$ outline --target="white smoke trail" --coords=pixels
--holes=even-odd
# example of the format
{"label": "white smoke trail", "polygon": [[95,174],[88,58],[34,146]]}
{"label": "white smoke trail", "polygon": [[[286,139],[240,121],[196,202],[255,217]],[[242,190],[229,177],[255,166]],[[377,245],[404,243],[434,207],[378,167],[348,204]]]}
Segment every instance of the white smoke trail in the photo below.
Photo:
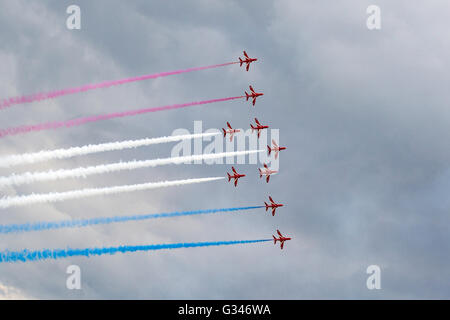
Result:
{"label": "white smoke trail", "polygon": [[166,143],[205,137],[219,135],[222,133],[218,132],[214,132],[212,133],[203,133],[183,135],[169,136],[154,138],[147,138],[136,140],[131,140],[93,145],[87,145],[79,147],[74,147],[65,149],[49,150],[45,150],[33,153],[29,153],[12,155],[0,158],[0,167],[6,168],[17,165],[26,164],[31,164],[56,159],[63,159],[83,155],[102,152],[134,148],[156,144]]}
{"label": "white smoke trail", "polygon": [[159,188],[207,182],[224,179],[224,177],[211,177],[207,178],[198,178],[181,180],[165,181],[140,184],[109,187],[103,188],[91,188],[58,193],[34,194],[22,196],[8,197],[0,199],[0,209],[4,209],[12,207],[24,206],[34,204],[59,202],[72,199],[76,199],[101,195],[106,195],[130,192]]}
{"label": "white smoke trail", "polygon": [[227,157],[241,156],[243,155],[263,152],[266,150],[249,150],[245,151],[225,152],[221,153],[205,154],[177,157],[146,160],[114,163],[110,164],[87,167],[81,167],[73,169],[63,169],[54,171],[52,170],[44,172],[28,172],[18,175],[13,174],[13,175],[6,177],[0,177],[0,187],[15,185],[29,184],[34,182],[51,181],[69,178],[85,178],[88,176],[97,174],[108,173],[125,170],[131,170],[140,168],[161,166],[171,164],[180,164],[191,161],[206,160]]}

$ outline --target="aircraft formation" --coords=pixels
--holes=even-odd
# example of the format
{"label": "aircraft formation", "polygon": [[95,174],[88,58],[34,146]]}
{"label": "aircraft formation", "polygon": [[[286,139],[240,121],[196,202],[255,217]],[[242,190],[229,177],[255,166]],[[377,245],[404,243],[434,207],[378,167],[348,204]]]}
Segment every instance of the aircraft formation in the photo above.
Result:
{"label": "aircraft formation", "polygon": [[[260,178],[265,177],[266,183],[269,183],[271,175],[275,174],[279,171],[270,169],[266,163],[264,163],[262,168],[258,168]],[[263,96],[264,94],[260,92],[256,92],[250,84],[249,88],[250,92],[245,91],[245,97],[247,102],[250,99],[253,106],[255,106],[257,98]],[[287,147],[280,147],[276,141],[272,138],[272,146],[267,145],[268,155],[274,154],[275,159],[278,159],[280,151],[285,150]],[[260,137],[261,131],[269,128],[269,125],[264,125],[255,117],[254,119],[255,123],[250,125],[252,133],[256,132],[258,140]],[[244,177],[247,175],[238,173],[234,166],[231,167],[232,173],[227,172],[228,182],[234,181],[234,186],[237,187],[239,179]],[[239,57],[240,66],[246,65],[246,71],[249,71],[250,64],[258,60],[257,58],[250,58],[246,51],[243,50],[244,58]],[[271,208],[272,216],[275,216],[276,210],[284,205],[280,203],[275,203],[271,196],[269,196],[269,200],[270,204],[264,201],[266,212]],[[230,142],[233,140],[234,135],[241,131],[238,129],[233,129],[230,123],[227,122],[228,129],[222,128],[224,138],[229,134]],[[280,248],[283,249],[285,241],[291,240],[291,237],[284,237],[278,229],[277,232],[279,238],[276,238],[273,234],[274,243],[280,242]]]}
{"label": "aircraft formation", "polygon": [[[236,188],[240,179],[248,176],[232,166],[226,177],[205,177],[127,185],[80,189],[67,191],[4,197],[0,199],[0,210],[12,207],[25,206],[41,203],[50,203],[101,195],[106,195],[209,182],[228,179]],[[65,178],[84,178],[88,175],[109,173],[117,171],[173,164],[193,160],[197,160],[204,156],[208,158],[241,155],[259,152],[262,150],[248,150],[235,152],[188,156],[104,164],[88,167],[81,167],[64,170],[53,170],[0,177],[0,188],[6,186],[58,180]],[[89,123],[93,124],[100,121],[142,115],[148,113],[165,111],[245,98],[254,108],[257,100],[265,94],[257,91],[249,84],[249,91],[244,91],[244,95],[168,105],[157,107],[86,116],[73,119],[0,129],[0,139],[10,136],[29,134],[45,130],[65,129]],[[8,168],[23,164],[28,164],[116,150],[124,150],[144,146],[198,138],[198,134],[174,136],[129,140],[76,147],[12,155],[0,159],[0,167]],[[108,223],[116,223],[134,220],[175,217],[183,215],[204,214],[216,212],[233,212],[261,208],[275,216],[277,212],[284,204],[275,202],[270,195],[269,200],[260,206],[215,209],[178,212],[138,216],[118,216],[107,218],[88,218],[77,221],[71,220],[54,223],[45,223],[0,225],[0,233],[26,232],[71,227],[76,227]],[[248,72],[252,63],[258,61],[243,51],[244,57],[236,61],[213,65],[158,73],[86,85],[47,92],[9,98],[0,100],[0,111],[22,104],[35,102],[138,81],[160,78],[172,75],[238,64]],[[31,261],[52,258],[63,258],[74,255],[86,256],[115,253],[119,250],[114,247],[80,249],[29,251],[13,252],[8,250],[0,253],[0,262]],[[270,242],[279,243],[280,249],[284,249],[284,244],[293,238],[284,235],[277,229],[276,234],[266,239],[167,244],[135,246],[120,246],[121,252],[128,252],[207,246]],[[254,123],[250,124],[251,133],[259,139],[263,130],[269,129],[269,125],[263,123],[254,116]],[[223,137],[231,142],[241,130],[233,128],[230,122],[226,122],[226,127],[222,128]],[[286,146],[279,146],[277,141],[272,139],[272,144],[267,146],[267,154],[277,159],[281,151],[286,150]],[[269,183],[271,176],[278,172],[264,163],[262,168],[258,168],[259,177]],[[222,135],[221,131],[213,133],[202,133],[201,136]]]}

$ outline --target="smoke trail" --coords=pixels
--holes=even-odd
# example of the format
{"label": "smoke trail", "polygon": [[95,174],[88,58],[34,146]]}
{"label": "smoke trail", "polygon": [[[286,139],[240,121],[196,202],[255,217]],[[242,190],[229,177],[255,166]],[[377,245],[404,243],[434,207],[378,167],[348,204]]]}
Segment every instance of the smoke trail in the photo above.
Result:
{"label": "smoke trail", "polygon": [[8,197],[0,199],[0,209],[3,209],[12,207],[23,206],[40,203],[48,203],[59,202],[72,199],[76,199],[101,195],[106,195],[146,190],[165,187],[176,186],[213,181],[224,179],[224,177],[211,177],[207,178],[200,178],[180,180],[166,181],[148,183],[131,185],[118,186],[102,188],[90,188],[57,193],[37,194],[33,194],[22,196]]}
{"label": "smoke trail", "polygon": [[85,178],[91,175],[106,173],[110,173],[125,170],[132,170],[140,168],[153,167],[161,166],[171,164],[181,164],[190,161],[208,160],[226,157],[232,157],[263,152],[266,150],[249,150],[247,151],[241,151],[205,154],[187,156],[156,159],[137,161],[122,162],[88,167],[81,167],[73,169],[62,169],[54,171],[52,170],[45,172],[27,172],[23,174],[15,175],[16,174],[6,177],[0,177],[0,188],[5,186],[29,184],[34,182],[53,181],[68,178]]}
{"label": "smoke trail", "polygon": [[87,145],[79,147],[74,147],[65,149],[49,150],[45,150],[33,153],[29,153],[6,156],[6,157],[0,159],[0,167],[8,168],[9,167],[22,164],[31,164],[56,159],[63,159],[83,155],[108,151],[113,151],[134,148],[151,145],[200,138],[211,136],[220,135],[220,132],[214,132],[210,133],[203,133],[183,135],[169,136],[154,138],[148,138],[136,140],[131,140],[93,145]]}
{"label": "smoke trail", "polygon": [[257,240],[222,241],[210,242],[181,243],[167,244],[141,245],[129,246],[107,247],[95,248],[73,249],[55,249],[29,250],[25,249],[21,251],[6,251],[0,252],[0,263],[13,262],[22,262],[42,260],[53,259],[53,260],[71,257],[80,256],[88,257],[106,255],[113,255],[117,253],[122,253],[144,251],[151,251],[167,249],[192,248],[197,247],[219,246],[257,243],[271,241],[271,239],[261,239]]}
{"label": "smoke trail", "polygon": [[184,73],[222,67],[238,63],[240,62],[228,62],[230,63],[219,64],[202,67],[196,67],[182,70],[178,70],[169,72],[165,72],[135,77],[112,81],[109,81],[96,84],[90,84],[79,87],[71,88],[44,93],[40,93],[24,96],[15,97],[4,99],[0,102],[0,110],[19,104],[28,103],[44,100],[77,93],[88,91],[101,88],[105,88],[117,85],[140,81]]}
{"label": "smoke trail", "polygon": [[177,104],[158,107],[140,109],[128,111],[97,115],[86,117],[69,120],[68,121],[44,123],[33,125],[25,125],[17,127],[8,128],[0,130],[0,138],[20,134],[60,128],[65,127],[70,127],[82,125],[87,123],[100,121],[137,115],[153,112],[176,109],[219,102],[240,99],[245,96],[235,96],[237,97],[232,97],[199,101],[181,104]]}
{"label": "smoke trail", "polygon": [[185,211],[154,214],[149,214],[126,216],[104,217],[86,219],[66,220],[50,222],[41,222],[18,224],[0,225],[0,233],[5,234],[12,233],[27,232],[68,228],[85,227],[94,225],[105,224],[152,219],[195,215],[242,211],[262,208],[265,206],[250,206],[248,207],[240,207],[228,208],[212,209],[189,211]]}

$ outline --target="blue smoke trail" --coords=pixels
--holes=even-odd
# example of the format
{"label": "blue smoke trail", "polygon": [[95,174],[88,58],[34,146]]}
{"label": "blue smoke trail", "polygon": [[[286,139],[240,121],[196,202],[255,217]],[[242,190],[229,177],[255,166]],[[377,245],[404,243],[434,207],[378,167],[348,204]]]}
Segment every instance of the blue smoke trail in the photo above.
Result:
{"label": "blue smoke trail", "polygon": [[265,207],[263,206],[249,206],[247,207],[240,207],[228,208],[212,209],[189,211],[173,212],[169,213],[151,214],[127,216],[103,217],[87,219],[69,220],[50,222],[41,222],[18,224],[0,225],[0,233],[6,234],[16,232],[14,233],[37,231],[53,229],[83,227],[93,225],[114,223],[119,222],[134,221],[159,218],[165,218],[181,216],[185,216],[203,214],[209,214],[223,212],[231,212],[255,209]]}
{"label": "blue smoke trail", "polygon": [[0,252],[0,263],[24,262],[42,260],[53,259],[55,260],[70,257],[81,256],[85,257],[107,255],[105,254],[113,255],[117,253],[122,253],[144,251],[150,251],[167,249],[190,248],[196,247],[219,246],[227,245],[246,244],[273,241],[270,239],[261,239],[259,240],[249,240],[229,241],[207,242],[185,243],[163,244],[129,246],[125,246],[96,248],[72,249],[57,249],[29,250],[25,249],[21,251],[6,251]]}

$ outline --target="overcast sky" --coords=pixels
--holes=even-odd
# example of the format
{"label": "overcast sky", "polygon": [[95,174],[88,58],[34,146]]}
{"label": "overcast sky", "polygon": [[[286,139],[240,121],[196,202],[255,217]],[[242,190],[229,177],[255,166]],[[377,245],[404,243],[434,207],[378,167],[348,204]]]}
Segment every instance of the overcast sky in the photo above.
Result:
{"label": "overcast sky", "polygon": [[[226,121],[245,129],[255,116],[279,130],[280,144],[288,148],[280,154],[280,172],[267,184],[259,178],[255,164],[238,165],[238,169],[247,174],[236,189],[225,181],[7,209],[0,213],[0,224],[254,205],[260,205],[270,195],[286,205],[273,217],[262,209],[250,212],[141,221],[73,229],[0,235],[0,250],[106,246],[270,238],[277,228],[293,238],[281,251],[271,243],[122,254],[88,258],[76,258],[0,265],[0,298],[121,299],[252,299],[353,298],[374,299],[411,298],[450,298],[450,234],[449,230],[450,152],[448,141],[450,134],[450,39],[447,35],[450,2],[433,0],[413,4],[407,0],[279,1],[12,1],[0,0],[0,94],[3,98],[158,72],[233,61],[245,51],[259,59],[247,73],[238,65],[134,83],[30,104],[19,105],[0,112],[0,128],[51,121],[68,120],[82,116],[239,95],[251,84],[266,94],[253,106],[241,100],[100,122],[79,127],[1,138],[0,156],[81,145],[168,135],[180,127],[192,131],[195,120],[201,120],[204,129],[224,127]],[[61,191],[196,177],[223,176],[231,165],[168,166],[1,189],[1,196]],[[170,156],[173,143],[118,152],[105,153],[0,170],[0,175]],[[76,263],[82,271],[82,290],[66,289],[66,267]],[[66,29],[66,8],[73,3],[81,7],[81,30]],[[368,30],[366,8],[373,3],[381,7],[381,30]],[[367,266],[380,265],[382,290],[367,290]]]}

